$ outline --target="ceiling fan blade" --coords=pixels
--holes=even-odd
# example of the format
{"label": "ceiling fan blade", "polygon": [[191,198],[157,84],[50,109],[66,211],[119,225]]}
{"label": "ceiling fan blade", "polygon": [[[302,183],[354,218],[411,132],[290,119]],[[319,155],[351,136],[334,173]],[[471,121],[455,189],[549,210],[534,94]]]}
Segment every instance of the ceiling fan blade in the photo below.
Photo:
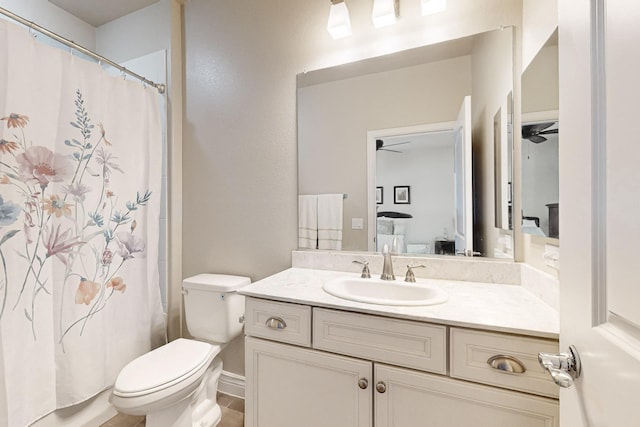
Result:
{"label": "ceiling fan blade", "polygon": [[533,130],[534,133],[538,133],[543,131],[548,128],[554,125],[557,122],[546,122],[544,123],[539,123],[529,126],[532,126]]}
{"label": "ceiling fan blade", "polygon": [[548,130],[542,131],[538,133],[539,135],[548,134],[556,134],[558,133],[558,129],[552,129]]}
{"label": "ceiling fan blade", "polygon": [[413,141],[407,141],[405,142],[396,143],[392,144],[384,145],[384,147],[390,147],[400,145],[411,143]]}
{"label": "ceiling fan blade", "polygon": [[388,149],[386,148],[382,148],[379,150],[377,151],[385,151],[397,153],[402,153],[401,151]]}
{"label": "ceiling fan blade", "polygon": [[548,140],[547,139],[547,138],[541,136],[535,135],[533,135],[527,138],[525,138],[536,144],[541,143]]}

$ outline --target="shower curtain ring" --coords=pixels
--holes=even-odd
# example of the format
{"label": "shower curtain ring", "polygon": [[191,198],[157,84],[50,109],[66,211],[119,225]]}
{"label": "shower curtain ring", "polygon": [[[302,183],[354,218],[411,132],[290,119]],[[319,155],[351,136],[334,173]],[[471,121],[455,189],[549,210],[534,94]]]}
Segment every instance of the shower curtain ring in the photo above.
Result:
{"label": "shower curtain ring", "polygon": [[30,21],[29,25],[28,30],[29,35],[34,38],[37,38],[38,35],[37,34],[33,28],[34,22]]}

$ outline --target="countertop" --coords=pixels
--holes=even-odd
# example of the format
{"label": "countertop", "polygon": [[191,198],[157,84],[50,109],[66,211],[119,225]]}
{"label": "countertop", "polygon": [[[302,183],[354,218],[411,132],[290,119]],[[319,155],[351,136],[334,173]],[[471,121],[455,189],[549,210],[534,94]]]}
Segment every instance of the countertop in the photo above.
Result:
{"label": "countertop", "polygon": [[[355,302],[335,297],[323,291],[322,287],[324,282],[343,276],[359,277],[358,274],[345,272],[299,268],[290,268],[242,288],[239,293],[246,296],[377,315],[447,325],[555,339],[559,338],[559,319],[558,312],[521,286],[447,280],[418,279],[418,282],[436,284],[448,293],[450,299],[445,303],[431,306],[413,307],[389,306]],[[402,281],[402,276],[396,279]]]}

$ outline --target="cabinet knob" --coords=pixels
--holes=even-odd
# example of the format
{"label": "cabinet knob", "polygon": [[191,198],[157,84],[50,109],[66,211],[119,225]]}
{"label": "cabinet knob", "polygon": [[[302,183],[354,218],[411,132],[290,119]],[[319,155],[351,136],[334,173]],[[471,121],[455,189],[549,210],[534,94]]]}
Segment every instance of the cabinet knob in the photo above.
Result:
{"label": "cabinet knob", "polygon": [[487,364],[493,368],[500,371],[519,374],[526,372],[526,367],[523,362],[512,356],[506,355],[495,355],[487,360]]}
{"label": "cabinet knob", "polygon": [[368,380],[365,378],[360,378],[358,382],[358,386],[362,389],[367,389],[368,385]]}
{"label": "cabinet knob", "polygon": [[276,316],[272,316],[266,320],[265,324],[268,328],[277,330],[281,330],[286,328],[286,322],[281,318]]}
{"label": "cabinet knob", "polygon": [[386,385],[384,382],[380,381],[376,384],[376,390],[380,393],[385,393],[386,391]]}

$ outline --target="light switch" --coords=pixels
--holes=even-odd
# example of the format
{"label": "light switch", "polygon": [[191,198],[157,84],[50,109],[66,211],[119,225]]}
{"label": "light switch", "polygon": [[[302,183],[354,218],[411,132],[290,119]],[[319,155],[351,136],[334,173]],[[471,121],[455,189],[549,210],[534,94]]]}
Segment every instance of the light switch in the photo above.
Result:
{"label": "light switch", "polygon": [[352,229],[355,230],[362,230],[364,227],[364,222],[363,218],[352,218]]}

